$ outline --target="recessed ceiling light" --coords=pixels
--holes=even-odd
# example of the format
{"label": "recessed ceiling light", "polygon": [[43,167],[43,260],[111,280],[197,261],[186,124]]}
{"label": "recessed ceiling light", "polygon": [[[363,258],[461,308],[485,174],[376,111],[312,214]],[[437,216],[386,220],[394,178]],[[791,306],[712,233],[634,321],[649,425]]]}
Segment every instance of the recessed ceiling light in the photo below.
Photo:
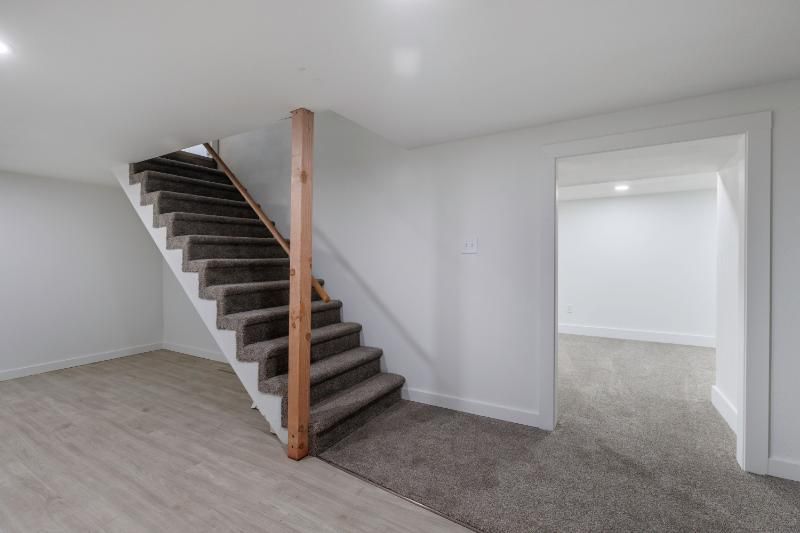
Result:
{"label": "recessed ceiling light", "polygon": [[630,186],[625,184],[619,184],[614,187],[614,190],[617,191],[621,192],[629,190]]}
{"label": "recessed ceiling light", "polygon": [[0,42],[0,55],[7,55],[11,53],[11,48],[5,43],[1,41]]}

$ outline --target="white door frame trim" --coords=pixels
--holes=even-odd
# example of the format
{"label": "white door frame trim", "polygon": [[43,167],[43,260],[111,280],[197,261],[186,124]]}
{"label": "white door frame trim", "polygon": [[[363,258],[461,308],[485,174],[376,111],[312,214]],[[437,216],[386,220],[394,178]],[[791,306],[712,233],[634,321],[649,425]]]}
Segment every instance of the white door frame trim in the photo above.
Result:
{"label": "white door frame trim", "polygon": [[[746,162],[744,222],[744,351],[741,390],[742,405],[738,412],[737,461],[744,470],[759,474],[767,474],[769,454],[770,406],[771,316],[771,151],[772,111],[761,112],[630,132],[548,145],[543,148],[548,159],[551,178],[556,184],[556,163],[558,158],[733,135],[745,135]],[[545,363],[540,375],[541,413],[545,429],[554,429],[557,416],[557,277],[557,263],[552,275],[555,307],[552,327],[555,349],[549,362]],[[556,215],[554,242],[554,261],[557,262],[557,219]],[[554,194],[552,209],[557,214],[556,198]]]}

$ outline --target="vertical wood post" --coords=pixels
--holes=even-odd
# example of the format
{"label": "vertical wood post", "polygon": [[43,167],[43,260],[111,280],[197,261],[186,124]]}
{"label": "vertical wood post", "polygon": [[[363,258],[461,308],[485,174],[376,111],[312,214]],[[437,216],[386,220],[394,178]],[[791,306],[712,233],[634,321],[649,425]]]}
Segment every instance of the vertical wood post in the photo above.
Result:
{"label": "vertical wood post", "polygon": [[312,237],[313,135],[313,113],[306,109],[300,108],[292,112],[292,151],[290,217],[291,221],[290,236],[290,293],[289,316],[288,381],[288,457],[298,460],[308,455],[308,429],[310,410],[311,289]]}

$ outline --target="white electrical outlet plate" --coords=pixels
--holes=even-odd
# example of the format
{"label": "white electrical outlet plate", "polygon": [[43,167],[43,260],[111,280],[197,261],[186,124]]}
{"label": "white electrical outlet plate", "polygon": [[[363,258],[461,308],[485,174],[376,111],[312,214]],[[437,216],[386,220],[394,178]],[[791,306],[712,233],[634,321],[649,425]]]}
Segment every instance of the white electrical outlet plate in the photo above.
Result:
{"label": "white electrical outlet plate", "polygon": [[462,243],[462,247],[461,254],[478,254],[478,242],[477,238],[466,238]]}

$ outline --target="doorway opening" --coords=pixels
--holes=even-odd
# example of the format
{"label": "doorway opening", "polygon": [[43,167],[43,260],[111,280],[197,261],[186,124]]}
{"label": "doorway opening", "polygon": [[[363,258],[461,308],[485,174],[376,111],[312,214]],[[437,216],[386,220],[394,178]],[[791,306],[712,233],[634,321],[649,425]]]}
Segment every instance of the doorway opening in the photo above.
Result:
{"label": "doorway opening", "polygon": [[698,461],[731,461],[736,455],[743,387],[745,332],[745,227],[746,137],[741,134],[563,157],[556,160],[557,208],[557,386],[561,422],[586,425],[586,430],[620,453],[636,453],[643,462],[651,452],[693,454]]}

